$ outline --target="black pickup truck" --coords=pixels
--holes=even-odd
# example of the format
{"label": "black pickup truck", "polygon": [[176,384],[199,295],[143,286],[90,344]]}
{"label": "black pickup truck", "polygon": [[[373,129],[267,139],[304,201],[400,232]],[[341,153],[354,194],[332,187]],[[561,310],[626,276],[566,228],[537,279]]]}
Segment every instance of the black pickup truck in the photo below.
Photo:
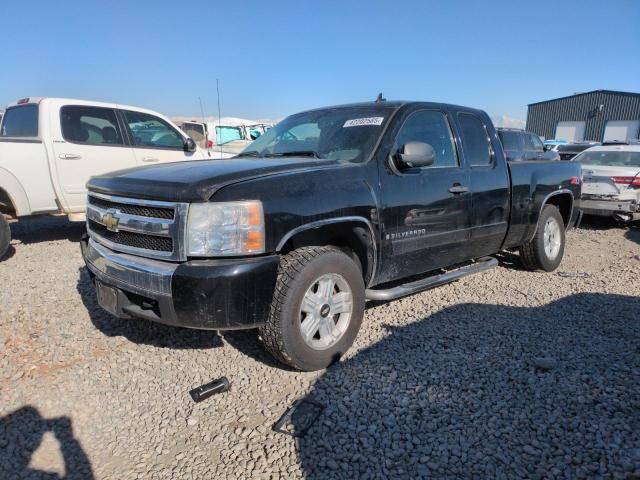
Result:
{"label": "black pickup truck", "polygon": [[95,281],[99,305],[118,317],[146,319],[176,326],[203,329],[259,328],[263,344],[277,359],[298,369],[313,370],[328,366],[350,348],[362,322],[366,300],[385,301],[404,296],[496,266],[497,260],[489,256],[503,250],[519,250],[523,265],[530,269],[553,270],[560,264],[565,246],[565,230],[578,221],[581,171],[578,163],[530,161],[508,163],[494,126],[484,111],[451,105],[419,102],[375,102],[318,109],[292,115],[261,136],[240,155],[230,160],[183,162],[126,170],[92,178],[88,184],[87,235],[82,242],[84,260]]}

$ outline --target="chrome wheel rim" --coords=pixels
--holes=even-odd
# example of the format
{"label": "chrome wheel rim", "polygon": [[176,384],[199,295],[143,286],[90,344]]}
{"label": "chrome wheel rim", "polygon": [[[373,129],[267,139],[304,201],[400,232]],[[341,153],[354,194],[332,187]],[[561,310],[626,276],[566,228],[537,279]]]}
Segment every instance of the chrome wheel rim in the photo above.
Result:
{"label": "chrome wheel rim", "polygon": [[326,350],[336,344],[342,337],[346,331],[351,321],[353,306],[353,297],[351,289],[347,281],[341,275],[333,273],[323,275],[314,281],[307,290],[302,300],[300,308],[300,329],[303,339],[308,346],[315,350]]}
{"label": "chrome wheel rim", "polygon": [[554,260],[559,254],[561,243],[561,235],[560,226],[554,218],[551,217],[546,220],[544,228],[544,249],[547,256],[550,260]]}

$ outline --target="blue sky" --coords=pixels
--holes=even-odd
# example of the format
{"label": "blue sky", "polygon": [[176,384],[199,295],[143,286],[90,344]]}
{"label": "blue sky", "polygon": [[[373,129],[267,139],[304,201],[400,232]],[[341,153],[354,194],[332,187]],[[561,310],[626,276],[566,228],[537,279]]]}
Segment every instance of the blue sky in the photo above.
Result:
{"label": "blue sky", "polygon": [[527,1],[449,1],[435,2],[401,0],[283,1],[228,1],[224,2],[139,0],[135,1],[39,1],[1,2],[0,106],[24,96],[61,96],[118,102],[151,108],[169,115],[200,115],[198,97],[202,98],[206,115],[216,114],[216,78],[220,79],[223,115],[256,118],[277,118],[311,107],[373,99],[381,90],[387,99],[415,99],[448,102],[483,108],[493,115],[525,119],[527,103],[594,89],[640,91],[640,0]]}

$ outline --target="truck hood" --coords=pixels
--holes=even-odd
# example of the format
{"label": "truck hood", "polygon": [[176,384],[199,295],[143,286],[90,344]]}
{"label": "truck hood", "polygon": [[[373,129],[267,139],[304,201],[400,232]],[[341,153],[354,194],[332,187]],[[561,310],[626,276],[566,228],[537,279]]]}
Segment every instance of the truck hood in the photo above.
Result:
{"label": "truck hood", "polygon": [[188,161],[162,164],[153,166],[139,167],[117,171],[91,178],[87,185],[90,190],[106,194],[154,200],[188,202],[208,200],[216,191],[223,187],[234,183],[266,176],[286,173],[330,168],[339,164],[337,160],[325,160],[303,157],[269,158],[245,158],[234,159]]}

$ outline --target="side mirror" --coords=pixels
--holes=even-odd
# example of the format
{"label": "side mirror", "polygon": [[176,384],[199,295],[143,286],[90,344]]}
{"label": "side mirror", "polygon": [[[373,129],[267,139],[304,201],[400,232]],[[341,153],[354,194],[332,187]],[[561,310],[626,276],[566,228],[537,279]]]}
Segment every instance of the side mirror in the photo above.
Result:
{"label": "side mirror", "polygon": [[190,138],[187,138],[184,142],[184,150],[188,152],[194,152],[197,150],[197,146],[194,140]]}
{"label": "side mirror", "polygon": [[400,148],[398,152],[394,156],[395,160],[410,167],[424,167],[432,165],[435,161],[436,155],[435,151],[431,145],[423,142],[408,142]]}

